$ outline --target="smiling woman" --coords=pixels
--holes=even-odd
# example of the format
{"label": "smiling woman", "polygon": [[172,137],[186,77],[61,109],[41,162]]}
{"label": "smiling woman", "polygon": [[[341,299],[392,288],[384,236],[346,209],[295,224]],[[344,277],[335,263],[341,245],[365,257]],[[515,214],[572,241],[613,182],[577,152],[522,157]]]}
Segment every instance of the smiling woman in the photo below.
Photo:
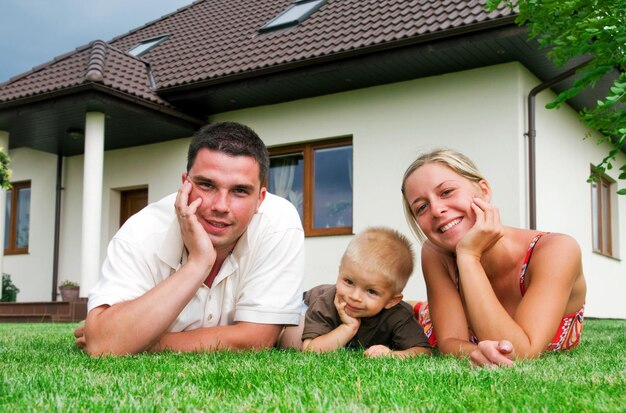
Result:
{"label": "smiling woman", "polygon": [[402,184],[403,202],[406,218],[414,233],[422,242],[422,269],[426,284],[429,302],[416,304],[415,312],[432,344],[443,353],[464,357],[468,355],[475,366],[511,365],[513,359],[535,358],[545,351],[570,349],[578,345],[582,328],[586,288],[578,243],[567,235],[503,226],[497,208],[491,204],[491,187],[469,158],[453,150],[439,149],[421,156],[412,163],[405,173]]}

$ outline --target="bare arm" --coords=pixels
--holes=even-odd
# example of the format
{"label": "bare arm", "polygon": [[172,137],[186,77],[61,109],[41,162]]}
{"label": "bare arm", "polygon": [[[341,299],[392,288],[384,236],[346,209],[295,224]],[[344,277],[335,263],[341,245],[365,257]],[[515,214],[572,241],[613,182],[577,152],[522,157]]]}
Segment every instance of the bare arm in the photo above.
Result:
{"label": "bare arm", "polygon": [[231,326],[222,326],[202,328],[194,330],[175,333],[166,333],[160,339],[149,351],[154,351],[170,350],[180,352],[192,352],[211,351],[228,349],[234,350],[270,348],[274,346],[282,329],[282,325],[260,324],[245,322],[241,322]]}
{"label": "bare arm", "polygon": [[543,237],[541,247],[533,253],[532,274],[528,288],[514,315],[510,315],[497,298],[480,262],[481,255],[488,247],[488,239],[494,235],[494,228],[499,222],[499,216],[495,216],[491,206],[480,199],[476,202],[477,224],[466,237],[471,239],[462,241],[457,248],[457,262],[462,284],[471,287],[463,290],[468,316],[476,333],[481,339],[493,341],[508,340],[515,350],[509,354],[512,358],[533,358],[541,354],[554,334],[562,317],[566,312],[574,284],[582,272],[579,247],[573,239],[564,235],[552,234]]}
{"label": "bare arm", "polygon": [[314,351],[319,353],[333,351],[345,347],[356,334],[360,326],[360,319],[354,318],[347,315],[345,311],[346,302],[338,302],[337,294],[335,297],[334,302],[342,323],[333,330],[316,338],[304,340],[302,347],[303,351]]}
{"label": "bare arm", "polygon": [[196,292],[210,273],[216,258],[215,251],[208,236],[197,219],[195,213],[202,201],[200,197],[188,205],[188,196],[192,185],[187,182],[178,190],[175,206],[179,221],[183,241],[188,251],[188,262],[175,273],[136,299],[109,306],[105,305],[92,309],[88,315],[84,328],[84,337],[77,339],[77,344],[83,346],[86,352],[92,355],[111,354],[131,354],[150,349],[174,321]]}
{"label": "bare arm", "polygon": [[438,348],[442,354],[450,354],[460,357],[467,356],[477,348],[469,339],[468,324],[459,293],[451,277],[452,258],[433,247],[430,242],[426,242],[422,249],[422,267],[426,284],[431,317],[438,343]]}

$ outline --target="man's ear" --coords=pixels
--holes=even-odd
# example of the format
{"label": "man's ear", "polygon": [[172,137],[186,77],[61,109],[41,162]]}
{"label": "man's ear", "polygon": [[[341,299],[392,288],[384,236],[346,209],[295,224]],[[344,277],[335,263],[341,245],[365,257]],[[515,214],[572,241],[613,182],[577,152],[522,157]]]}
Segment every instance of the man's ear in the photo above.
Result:
{"label": "man's ear", "polygon": [[183,172],[181,178],[182,183],[184,184],[186,180],[187,176],[187,173],[185,172]]}
{"label": "man's ear", "polygon": [[267,191],[266,187],[262,186],[259,192],[259,196],[257,201],[257,205],[255,210],[255,214],[256,213],[266,197]]}
{"label": "man's ear", "polygon": [[387,309],[391,308],[395,306],[400,303],[403,297],[403,295],[402,293],[398,293],[390,299],[384,308]]}
{"label": "man's ear", "polygon": [[479,181],[478,185],[481,191],[481,198],[488,202],[491,202],[492,193],[491,188],[488,182],[488,181],[484,180]]}

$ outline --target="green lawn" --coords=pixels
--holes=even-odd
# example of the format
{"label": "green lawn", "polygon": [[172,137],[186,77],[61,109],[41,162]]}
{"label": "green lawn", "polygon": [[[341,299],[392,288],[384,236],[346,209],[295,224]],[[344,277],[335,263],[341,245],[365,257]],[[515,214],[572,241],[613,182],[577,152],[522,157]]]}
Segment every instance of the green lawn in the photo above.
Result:
{"label": "green lawn", "polygon": [[292,412],[297,411],[323,412],[346,411],[356,412],[419,411],[481,411],[505,412],[516,411],[593,411],[626,412],[626,320],[586,320],[582,341],[578,349],[567,353],[547,355],[537,360],[519,363],[513,368],[494,370],[477,370],[470,368],[468,362],[447,357],[422,357],[410,360],[380,359],[365,359],[360,352],[341,351],[323,355],[272,350],[262,352],[198,354],[164,354],[92,359],[73,346],[73,324],[0,324],[0,411],[50,412],[59,411],[179,411],[183,412],[266,411]]}

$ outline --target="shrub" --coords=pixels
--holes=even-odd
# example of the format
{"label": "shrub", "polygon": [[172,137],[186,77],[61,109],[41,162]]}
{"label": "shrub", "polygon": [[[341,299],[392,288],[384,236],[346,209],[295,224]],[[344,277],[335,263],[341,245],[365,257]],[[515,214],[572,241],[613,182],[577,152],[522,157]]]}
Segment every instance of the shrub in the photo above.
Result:
{"label": "shrub", "polygon": [[2,278],[2,295],[0,299],[1,302],[15,302],[18,294],[20,290],[15,286],[11,280],[11,276],[7,273],[3,273]]}

